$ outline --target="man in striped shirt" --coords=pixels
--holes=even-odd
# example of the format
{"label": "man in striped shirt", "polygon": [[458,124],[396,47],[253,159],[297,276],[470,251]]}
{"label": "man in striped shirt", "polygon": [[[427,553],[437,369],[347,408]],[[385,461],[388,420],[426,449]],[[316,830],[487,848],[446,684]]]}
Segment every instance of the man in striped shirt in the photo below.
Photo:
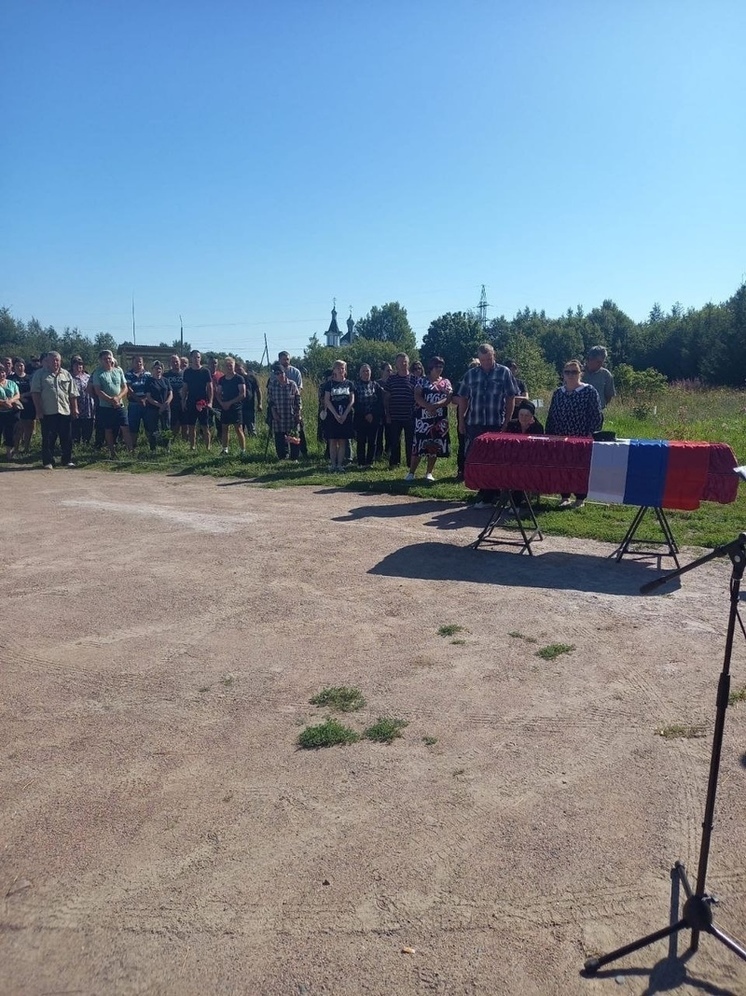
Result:
{"label": "man in striped shirt", "polygon": [[389,468],[399,467],[401,460],[401,435],[403,430],[405,441],[406,463],[408,468],[411,456],[414,436],[414,411],[415,407],[414,392],[416,378],[409,373],[409,359],[406,353],[398,353],[395,359],[395,371],[382,384],[384,391],[384,408],[386,424],[389,428]]}

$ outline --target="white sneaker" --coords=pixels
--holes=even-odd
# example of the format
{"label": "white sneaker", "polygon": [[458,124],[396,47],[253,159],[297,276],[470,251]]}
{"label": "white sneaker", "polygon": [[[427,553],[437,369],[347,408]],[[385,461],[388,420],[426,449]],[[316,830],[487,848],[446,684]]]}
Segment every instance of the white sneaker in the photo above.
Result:
{"label": "white sneaker", "polygon": [[481,500],[473,504],[474,509],[483,509],[487,508],[492,507],[492,503],[482,500]]}
{"label": "white sneaker", "polygon": [[54,468],[52,463],[43,465],[43,469],[48,470],[53,470]]}
{"label": "white sneaker", "polygon": [[562,499],[558,505],[558,508],[564,509],[565,508],[570,508],[574,503],[568,498]]}
{"label": "white sneaker", "polygon": [[76,466],[77,465],[73,462],[71,461],[67,463],[67,467],[70,468],[75,468]]}
{"label": "white sneaker", "polygon": [[225,455],[229,455],[229,449],[227,448],[223,448],[222,450],[222,454]]}
{"label": "white sneaker", "polygon": [[427,473],[425,476],[425,480],[430,482],[434,482],[436,480],[435,479],[432,473]]}
{"label": "white sneaker", "polygon": [[406,481],[413,481],[415,480],[415,476],[412,472],[408,472],[404,479]]}

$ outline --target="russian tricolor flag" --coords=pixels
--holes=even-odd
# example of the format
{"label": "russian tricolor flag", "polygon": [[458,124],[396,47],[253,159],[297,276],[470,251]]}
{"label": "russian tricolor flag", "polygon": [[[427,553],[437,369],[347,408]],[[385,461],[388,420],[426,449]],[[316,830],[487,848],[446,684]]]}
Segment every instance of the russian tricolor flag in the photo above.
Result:
{"label": "russian tricolor flag", "polygon": [[588,497],[597,501],[663,508],[694,509],[699,508],[699,497],[703,492],[708,475],[710,460],[710,443],[634,439],[609,442],[593,442],[592,447],[588,489]]}

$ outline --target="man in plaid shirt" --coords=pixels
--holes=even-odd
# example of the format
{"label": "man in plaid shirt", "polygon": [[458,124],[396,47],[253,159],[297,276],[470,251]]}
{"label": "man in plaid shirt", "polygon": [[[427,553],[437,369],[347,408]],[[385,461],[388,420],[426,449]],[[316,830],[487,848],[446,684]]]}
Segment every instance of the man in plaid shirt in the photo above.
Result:
{"label": "man in plaid shirt", "polygon": [[[478,347],[479,366],[471,367],[466,373],[458,389],[458,432],[466,436],[466,454],[474,438],[486,432],[498,432],[504,429],[512,417],[516,397],[521,394],[518,384],[508,368],[497,363],[492,345],[484,343]],[[477,496],[477,508],[495,502],[496,492],[480,492]]]}
{"label": "man in plaid shirt", "polygon": [[[290,460],[298,460],[300,453],[300,441],[297,436],[301,410],[300,392],[296,383],[288,379],[285,368],[278,362],[272,366],[272,374],[267,388],[271,417],[271,423],[278,459],[283,460],[288,456],[288,441],[290,448]],[[287,437],[291,437],[290,443]]]}

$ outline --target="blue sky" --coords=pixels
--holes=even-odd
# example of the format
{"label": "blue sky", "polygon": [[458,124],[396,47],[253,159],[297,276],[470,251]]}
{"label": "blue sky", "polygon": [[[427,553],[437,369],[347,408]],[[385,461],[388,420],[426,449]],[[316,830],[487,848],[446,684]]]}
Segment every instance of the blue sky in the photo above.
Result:
{"label": "blue sky", "polygon": [[342,320],[394,299],[406,307],[418,339],[437,315],[476,306],[484,282],[492,317],[530,306],[556,316],[581,303],[587,311],[609,296],[637,321],[656,303],[696,306],[730,297],[746,274],[746,58],[746,5],[740,0],[554,0],[471,2],[384,0],[375,2],[175,0],[103,2],[5,0],[2,28],[4,154],[0,166],[4,236],[0,245],[0,302],[18,318],[131,338],[131,298],[135,297],[138,343],[156,343],[178,337],[180,313],[191,344],[259,358],[266,333],[272,354],[285,347],[299,354],[314,332],[324,333],[334,296]]}

